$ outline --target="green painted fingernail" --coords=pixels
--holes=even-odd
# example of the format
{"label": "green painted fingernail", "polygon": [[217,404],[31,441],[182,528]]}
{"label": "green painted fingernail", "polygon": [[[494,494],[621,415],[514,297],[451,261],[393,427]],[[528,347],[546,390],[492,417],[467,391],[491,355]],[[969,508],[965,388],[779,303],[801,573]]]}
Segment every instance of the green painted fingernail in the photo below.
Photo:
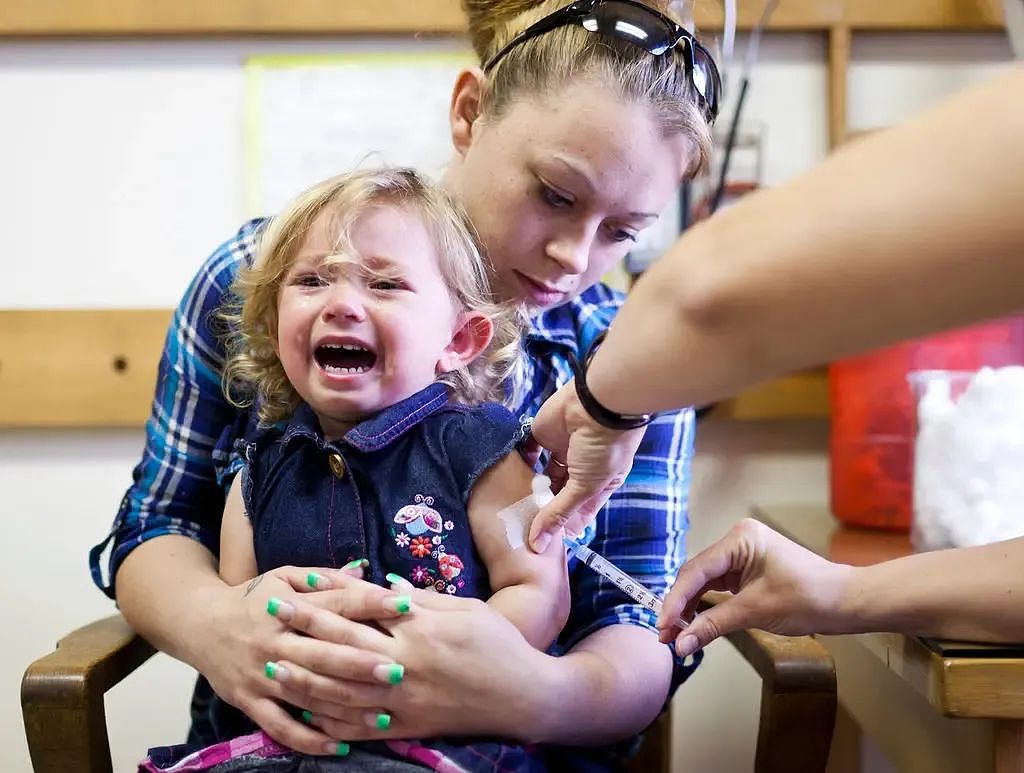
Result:
{"label": "green painted fingernail", "polygon": [[278,665],[272,661],[268,661],[265,665],[265,673],[266,677],[273,680],[275,677],[278,670]]}
{"label": "green painted fingernail", "polygon": [[395,609],[400,614],[407,614],[411,609],[411,597],[407,595],[396,596],[394,600]]}
{"label": "green painted fingernail", "polygon": [[311,572],[307,574],[306,581],[307,585],[312,588],[317,588],[319,583],[322,578],[319,574]]}
{"label": "green painted fingernail", "polygon": [[335,754],[338,756],[347,756],[350,751],[350,745],[345,742],[338,742],[335,749]]}
{"label": "green painted fingernail", "polygon": [[313,715],[311,711],[307,710],[303,710],[301,714],[302,719],[307,723],[312,723]]}
{"label": "green painted fingernail", "polygon": [[382,682],[386,682],[393,685],[401,682],[404,676],[404,666],[395,662],[390,664],[380,664],[374,667],[372,672],[375,679]]}
{"label": "green painted fingernail", "polygon": [[279,598],[271,597],[267,603],[267,612],[272,616],[277,616],[282,602]]}
{"label": "green painted fingernail", "polygon": [[386,573],[386,579],[389,583],[396,584],[403,584],[407,582],[404,578],[394,573]]}
{"label": "green painted fingernail", "polygon": [[390,726],[391,720],[391,716],[386,713],[381,713],[376,716],[375,723],[378,730],[386,730]]}
{"label": "green painted fingernail", "polygon": [[343,568],[347,570],[353,569],[361,567],[365,567],[369,565],[369,561],[364,558],[358,558],[360,559],[355,559],[346,564]]}

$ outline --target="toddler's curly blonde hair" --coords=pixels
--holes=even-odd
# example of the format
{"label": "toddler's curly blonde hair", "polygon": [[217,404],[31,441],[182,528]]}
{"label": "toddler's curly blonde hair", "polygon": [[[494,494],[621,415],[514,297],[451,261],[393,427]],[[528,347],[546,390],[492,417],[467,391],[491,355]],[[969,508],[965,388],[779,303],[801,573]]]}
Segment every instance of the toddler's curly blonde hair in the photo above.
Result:
{"label": "toddler's curly blonde hair", "polygon": [[[280,288],[316,218],[327,209],[335,215],[336,253],[352,254],[348,233],[357,219],[372,206],[383,205],[399,207],[419,215],[434,243],[441,272],[457,310],[480,310],[492,321],[494,333],[490,344],[479,357],[462,369],[442,374],[437,378],[448,385],[454,398],[471,405],[515,394],[521,366],[521,337],[526,325],[526,314],[519,304],[499,304],[493,300],[488,263],[465,212],[439,187],[408,168],[387,168],[357,171],[327,179],[300,194],[264,228],[253,266],[241,269],[219,317],[227,324],[226,337],[227,358],[223,375],[223,388],[229,402],[239,407],[256,406],[261,424],[269,425],[290,417],[301,400],[290,382],[274,349],[278,324],[278,297]],[[503,388],[507,381],[512,381],[507,394]]]}

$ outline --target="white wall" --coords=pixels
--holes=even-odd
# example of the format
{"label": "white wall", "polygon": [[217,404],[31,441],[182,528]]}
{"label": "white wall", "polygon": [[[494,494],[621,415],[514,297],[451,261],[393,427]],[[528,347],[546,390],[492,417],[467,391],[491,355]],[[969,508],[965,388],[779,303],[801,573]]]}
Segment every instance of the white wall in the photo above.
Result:
{"label": "white wall", "polygon": [[0,287],[0,307],[76,307],[172,306],[201,260],[244,220],[243,113],[245,95],[242,63],[247,54],[381,50],[462,48],[460,41],[437,39],[404,44],[380,39],[342,42],[326,40],[114,41],[0,42],[0,102],[7,117],[0,129],[0,212],[6,213],[5,248],[21,260],[45,260],[46,281],[33,271],[16,270]]}
{"label": "white wall", "polygon": [[[242,57],[250,53],[330,51],[405,46],[452,47],[451,40],[417,42],[298,40],[170,41],[0,41],[0,242],[5,246],[0,308],[171,306],[201,259],[243,218]],[[16,695],[24,665],[47,650],[62,633],[112,610],[111,603],[90,585],[85,551],[105,533],[143,442],[141,432],[39,432],[0,432],[0,521],[6,528],[0,552],[0,602],[9,622],[0,640],[0,769],[17,772],[30,770]],[[824,501],[825,494],[824,434],[821,425],[765,425],[705,426],[698,442],[691,545],[698,548],[720,534],[755,501]],[[852,127],[889,123],[1006,61],[1010,49],[999,35],[897,37],[880,35],[856,39],[850,89]],[[765,182],[777,183],[809,166],[826,151],[824,45],[815,35],[777,35],[765,40],[746,115],[765,123]],[[709,650],[708,663],[678,699],[678,769],[736,772],[750,769],[758,686],[726,645]],[[182,738],[186,722],[187,669],[163,658],[108,697],[116,770],[129,770],[148,745]]]}
{"label": "white wall", "polygon": [[[56,640],[72,629],[114,612],[112,603],[91,584],[86,552],[106,532],[142,443],[142,432],[0,432],[0,523],[4,523],[4,538],[0,543],[0,604],[7,612],[2,639],[3,666],[0,670],[0,770],[30,771],[17,694],[22,673],[29,662],[51,650]],[[111,743],[115,756],[114,771],[132,770],[147,747],[183,737],[187,724],[186,711],[192,678],[186,666],[160,655],[145,666],[141,679],[128,680],[107,695]]]}

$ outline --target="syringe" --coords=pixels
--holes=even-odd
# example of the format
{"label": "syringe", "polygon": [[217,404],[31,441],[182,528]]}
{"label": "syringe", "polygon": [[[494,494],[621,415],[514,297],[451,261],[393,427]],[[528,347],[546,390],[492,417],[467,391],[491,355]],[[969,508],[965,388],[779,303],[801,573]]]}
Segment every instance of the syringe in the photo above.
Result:
{"label": "syringe", "polygon": [[[660,615],[663,604],[661,599],[640,582],[623,571],[595,551],[568,538],[563,538],[563,542],[572,554],[597,573],[608,579],[625,594],[643,606]],[[681,619],[677,621],[680,627],[686,627],[687,623]]]}

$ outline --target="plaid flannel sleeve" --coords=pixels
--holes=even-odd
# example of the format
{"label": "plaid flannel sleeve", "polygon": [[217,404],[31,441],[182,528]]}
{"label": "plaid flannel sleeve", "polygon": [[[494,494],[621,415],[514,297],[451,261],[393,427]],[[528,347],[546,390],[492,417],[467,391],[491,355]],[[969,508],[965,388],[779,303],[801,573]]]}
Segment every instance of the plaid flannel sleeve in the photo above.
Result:
{"label": "plaid flannel sleeve", "polygon": [[[133,472],[133,482],[123,498],[108,536],[90,551],[90,569],[95,583],[111,598],[115,596],[114,579],[121,562],[136,546],[159,535],[176,534],[196,539],[216,554],[219,547],[219,525],[224,503],[224,479],[231,468],[231,449],[240,414],[225,400],[220,386],[224,352],[215,324],[215,314],[221,306],[240,265],[251,260],[262,221],[249,221],[235,236],[220,246],[201,266],[174,313],[161,356],[151,414],[147,422],[143,455]],[[111,543],[106,578],[102,572],[103,553]]]}
{"label": "plaid flannel sleeve", "polygon": [[[685,537],[688,526],[687,508],[695,423],[694,410],[660,414],[648,427],[627,480],[602,509],[587,536],[593,535],[589,546],[660,596],[666,592],[685,558]],[[629,599],[609,581],[578,561],[571,568],[572,612],[559,644],[565,651],[595,631],[613,624],[633,624],[654,630],[655,613]],[[696,661],[685,662],[673,652],[674,670],[668,698],[697,665]]]}

